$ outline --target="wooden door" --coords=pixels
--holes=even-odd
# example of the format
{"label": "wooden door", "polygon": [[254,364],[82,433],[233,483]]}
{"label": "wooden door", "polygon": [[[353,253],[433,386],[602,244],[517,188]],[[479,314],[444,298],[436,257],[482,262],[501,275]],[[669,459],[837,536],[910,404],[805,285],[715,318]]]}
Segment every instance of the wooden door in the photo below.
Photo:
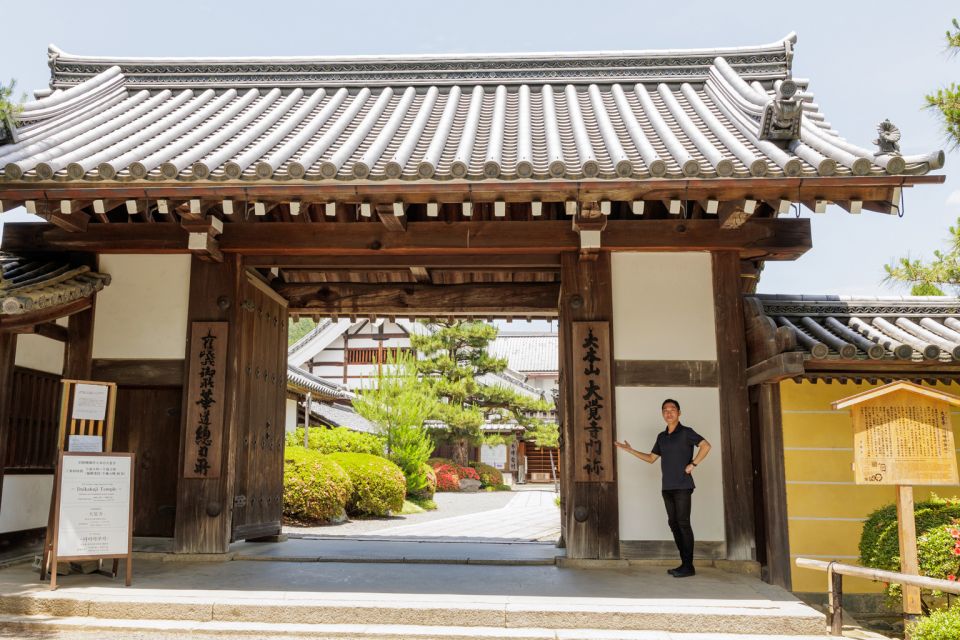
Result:
{"label": "wooden door", "polygon": [[174,533],[175,516],[177,501],[177,477],[182,391],[182,387],[129,387],[118,387],[113,450],[120,452],[132,452],[136,454],[133,509],[133,535],[138,536],[172,537]]}
{"label": "wooden door", "polygon": [[286,302],[262,286],[245,280],[241,286],[239,381],[240,391],[235,453],[236,480],[234,492],[231,540],[250,539],[279,534],[281,530],[287,339],[287,319]]}

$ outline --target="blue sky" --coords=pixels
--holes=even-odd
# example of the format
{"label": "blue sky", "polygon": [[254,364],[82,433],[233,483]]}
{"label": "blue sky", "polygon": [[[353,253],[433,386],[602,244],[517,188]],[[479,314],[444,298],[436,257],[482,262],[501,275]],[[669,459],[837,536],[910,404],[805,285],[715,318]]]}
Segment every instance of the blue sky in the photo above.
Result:
{"label": "blue sky", "polygon": [[[21,88],[29,90],[47,85],[46,46],[50,42],[71,53],[92,55],[185,56],[296,55],[605,50],[739,46],[777,41],[793,30],[799,34],[793,71],[797,77],[809,78],[818,103],[838,131],[852,141],[870,149],[877,123],[887,117],[901,129],[903,153],[922,153],[947,146],[938,121],[922,107],[925,93],[960,78],[960,58],[946,56],[944,34],[952,17],[960,15],[957,2],[876,2],[807,0],[803,3],[743,2],[612,2],[607,0],[536,2],[490,0],[475,3],[366,0],[362,3],[212,2],[168,0],[163,3],[35,2],[0,18],[0,79],[16,78]],[[854,217],[837,208],[813,217],[814,249],[796,262],[768,264],[759,284],[763,293],[901,295],[908,291],[883,284],[883,264],[903,255],[926,257],[945,243],[947,228],[960,217],[960,151],[947,154],[947,183],[907,189],[903,219],[870,212]]]}

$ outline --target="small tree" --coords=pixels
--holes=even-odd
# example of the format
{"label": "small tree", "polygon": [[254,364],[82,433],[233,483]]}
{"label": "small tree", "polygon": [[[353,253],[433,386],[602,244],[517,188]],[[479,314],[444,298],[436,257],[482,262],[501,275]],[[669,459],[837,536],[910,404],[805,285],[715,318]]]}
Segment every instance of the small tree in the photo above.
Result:
{"label": "small tree", "polygon": [[0,83],[0,143],[3,143],[12,137],[13,128],[18,124],[18,120],[22,110],[21,104],[25,99],[25,95],[21,96],[18,102],[14,97],[14,93],[16,85],[16,81],[12,79],[7,87]]}
{"label": "small tree", "polygon": [[364,389],[354,401],[353,406],[360,415],[377,425],[384,438],[388,458],[403,470],[407,483],[407,490],[410,495],[421,491],[427,486],[427,478],[423,467],[433,452],[434,442],[423,423],[436,412],[438,403],[429,386],[420,383],[413,357],[407,354],[402,354],[395,358],[390,354],[386,364],[378,374],[376,387]]}

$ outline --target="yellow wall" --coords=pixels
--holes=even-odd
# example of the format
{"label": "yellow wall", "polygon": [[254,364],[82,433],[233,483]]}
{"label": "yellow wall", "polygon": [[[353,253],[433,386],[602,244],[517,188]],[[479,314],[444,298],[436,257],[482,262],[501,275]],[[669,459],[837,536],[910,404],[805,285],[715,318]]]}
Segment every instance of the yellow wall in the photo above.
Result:
{"label": "yellow wall", "polygon": [[[791,561],[798,556],[839,561],[856,564],[862,522],[870,512],[881,506],[895,502],[894,487],[856,486],[853,480],[853,436],[849,410],[832,411],[831,402],[874,387],[868,384],[851,384],[797,383],[792,380],[781,382],[786,487]],[[793,591],[810,592],[826,592],[826,573],[801,569],[793,565]],[[960,486],[915,488],[916,501],[925,500],[931,492],[946,496],[960,495]],[[879,584],[848,578],[843,581],[846,592],[878,592],[882,590]],[[960,444],[960,412],[953,412],[953,424],[956,441]],[[960,394],[960,387],[953,385],[937,385],[946,392]]]}

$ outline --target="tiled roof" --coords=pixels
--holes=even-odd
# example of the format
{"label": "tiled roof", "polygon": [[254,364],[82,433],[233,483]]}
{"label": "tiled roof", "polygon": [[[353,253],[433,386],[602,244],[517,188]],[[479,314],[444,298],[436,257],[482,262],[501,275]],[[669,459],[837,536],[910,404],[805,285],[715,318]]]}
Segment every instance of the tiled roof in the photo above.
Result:
{"label": "tiled roof", "polygon": [[53,93],[25,106],[12,144],[0,146],[1,181],[214,181],[430,180],[592,179],[922,174],[943,164],[943,152],[920,156],[880,155],[847,142],[828,124],[803,82],[790,78],[794,36],[772,45],[718,50],[392,58],[260,59],[137,59],[81,57],[51,49]]}
{"label": "tiled roof", "polygon": [[333,405],[314,403],[312,409],[312,414],[320,418],[325,422],[333,426],[342,427],[355,431],[369,433],[378,433],[377,427],[365,418],[356,413],[351,407],[347,407],[340,405]]}
{"label": "tiled roof", "polygon": [[300,368],[288,364],[287,373],[288,387],[306,393],[308,391],[321,397],[332,399],[351,399],[355,397],[354,393],[344,386],[314,375]]}
{"label": "tiled roof", "polygon": [[510,369],[522,373],[558,373],[558,334],[506,334],[501,333],[490,346],[490,351],[494,356],[507,359]]}
{"label": "tiled roof", "polygon": [[797,348],[811,361],[899,361],[960,363],[960,299],[945,297],[865,297],[758,295],[765,314],[780,327],[786,327],[796,336]]}
{"label": "tiled roof", "polygon": [[90,296],[109,284],[111,280],[110,276],[92,271],[88,266],[77,266],[62,258],[22,257],[0,252],[0,315],[16,315],[62,305]]}

